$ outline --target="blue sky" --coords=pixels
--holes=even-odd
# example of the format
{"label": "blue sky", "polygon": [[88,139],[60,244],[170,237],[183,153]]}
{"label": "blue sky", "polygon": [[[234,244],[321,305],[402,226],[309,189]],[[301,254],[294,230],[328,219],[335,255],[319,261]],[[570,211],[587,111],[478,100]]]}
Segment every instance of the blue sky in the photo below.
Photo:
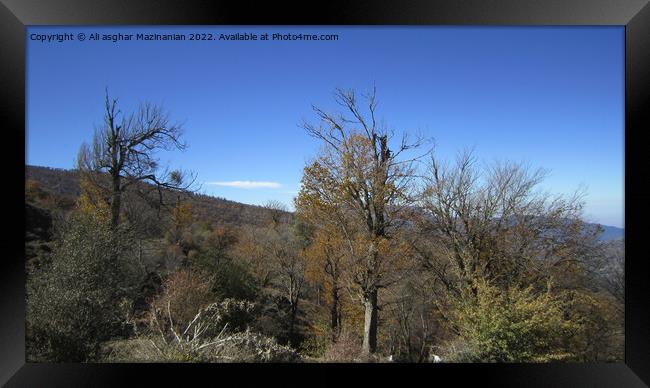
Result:
{"label": "blue sky", "polygon": [[[184,126],[187,151],[159,154],[164,163],[196,171],[204,193],[246,203],[259,204],[276,199],[289,205],[299,188],[303,166],[319,149],[319,143],[298,126],[302,119],[314,119],[310,104],[334,110],[333,91],[337,87],[366,91],[376,84],[381,118],[398,130],[417,131],[435,139],[437,154],[448,159],[464,148],[474,147],[476,156],[485,161],[509,159],[552,171],[542,188],[554,193],[571,193],[581,185],[587,188],[585,219],[622,227],[624,196],[624,27],[226,27],[65,27],[28,27],[27,46],[27,137],[26,160],[28,164],[72,169],[80,143],[91,140],[94,127],[102,123],[104,88],[119,99],[123,111],[135,109],[142,100],[163,104]],[[194,33],[276,32],[338,34],[338,41],[89,41],[41,42],[29,39],[30,34],[66,33],[79,34]]]}

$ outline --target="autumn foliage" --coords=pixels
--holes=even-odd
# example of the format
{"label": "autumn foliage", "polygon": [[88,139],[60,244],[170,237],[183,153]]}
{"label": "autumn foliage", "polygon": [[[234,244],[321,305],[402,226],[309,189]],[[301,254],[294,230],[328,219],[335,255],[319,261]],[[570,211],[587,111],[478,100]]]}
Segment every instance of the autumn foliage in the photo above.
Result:
{"label": "autumn foliage", "polygon": [[[29,361],[200,362],[501,362],[622,361],[624,337],[624,241],[602,242],[600,229],[583,222],[583,192],[570,196],[552,195],[539,190],[547,172],[512,162],[479,163],[470,152],[461,152],[450,164],[432,151],[428,141],[391,128],[378,115],[375,91],[362,95],[339,89],[334,95],[340,111],[331,113],[314,106],[315,120],[301,125],[322,147],[305,165],[293,212],[277,200],[258,207],[230,203],[228,210],[187,189],[179,172],[160,170],[151,149],[182,148],[180,125],[172,124],[159,108],[146,104],[133,113],[129,126],[122,128],[115,100],[106,99],[106,121],[92,143],[81,149],[78,191],[74,204],[36,180],[26,181],[26,200],[32,225],[28,226],[27,351]],[[124,164],[111,168],[111,151],[122,150]],[[154,136],[143,140],[137,134]]]}

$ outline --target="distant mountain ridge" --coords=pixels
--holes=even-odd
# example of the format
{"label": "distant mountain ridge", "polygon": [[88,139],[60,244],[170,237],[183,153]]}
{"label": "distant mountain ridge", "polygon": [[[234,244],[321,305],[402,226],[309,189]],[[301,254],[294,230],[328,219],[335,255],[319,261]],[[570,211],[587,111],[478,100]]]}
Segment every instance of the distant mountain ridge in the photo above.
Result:
{"label": "distant mountain ridge", "polygon": [[[212,196],[196,194],[191,196],[193,206],[199,218],[211,221],[235,224],[246,224],[261,225],[268,210],[260,206],[250,205]],[[78,173],[74,170],[26,165],[26,179],[31,179],[39,183],[42,188],[57,195],[75,199],[80,194]],[[624,228],[605,225],[601,225],[604,231],[599,238],[602,241],[624,239]],[[594,223],[586,223],[590,226],[599,225]]]}
{"label": "distant mountain ridge", "polygon": [[[622,239],[624,238],[624,228],[615,227],[613,226],[604,225],[600,224],[604,230],[599,239],[603,241],[606,241]],[[597,224],[592,224],[595,225]]]}

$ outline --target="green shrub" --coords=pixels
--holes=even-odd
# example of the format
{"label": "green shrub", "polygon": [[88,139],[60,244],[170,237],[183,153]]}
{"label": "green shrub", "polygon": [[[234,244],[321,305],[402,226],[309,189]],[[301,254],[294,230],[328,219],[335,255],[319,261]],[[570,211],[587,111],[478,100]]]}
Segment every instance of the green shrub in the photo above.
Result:
{"label": "green shrub", "polygon": [[257,281],[246,266],[231,259],[226,259],[221,262],[219,266],[213,269],[215,277],[213,288],[214,292],[222,298],[230,298],[250,300],[255,300],[259,292]]}
{"label": "green shrub", "polygon": [[319,358],[323,357],[331,341],[331,337],[325,336],[321,336],[313,335],[304,339],[301,343],[299,349],[300,353],[308,357]]}
{"label": "green shrub", "polygon": [[258,283],[246,264],[240,261],[233,259],[227,252],[235,242],[236,238],[232,230],[223,228],[216,228],[205,240],[197,251],[192,252],[191,259],[191,263],[194,268],[211,276],[213,281],[213,292],[221,298],[229,298],[253,300],[257,298],[259,291]]}
{"label": "green shrub", "polygon": [[512,288],[508,290],[502,290],[483,282],[478,282],[476,296],[467,295],[464,299],[456,304],[451,319],[459,334],[457,339],[448,344],[443,360],[455,362],[544,362],[571,359],[574,355],[565,346],[568,340],[580,330],[580,323],[565,319],[562,299],[548,292],[535,294],[532,288]]}
{"label": "green shrub", "polygon": [[125,333],[126,327],[124,323],[125,311],[134,296],[140,273],[130,249],[131,243],[130,234],[122,229],[114,230],[101,219],[92,215],[77,212],[71,215],[52,253],[51,263],[37,271],[27,281],[27,332],[28,356],[30,360],[68,362],[91,361],[95,359],[101,342]]}

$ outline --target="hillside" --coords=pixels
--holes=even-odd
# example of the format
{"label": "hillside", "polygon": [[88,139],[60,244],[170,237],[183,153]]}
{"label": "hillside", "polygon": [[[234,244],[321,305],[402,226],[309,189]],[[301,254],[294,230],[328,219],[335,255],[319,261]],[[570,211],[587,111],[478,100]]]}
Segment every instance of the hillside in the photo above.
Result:
{"label": "hillside", "polygon": [[[198,194],[191,194],[187,197],[191,203],[198,220],[218,224],[245,225],[262,225],[269,212],[265,207],[244,204],[222,198]],[[26,168],[26,179],[37,182],[42,190],[53,195],[68,204],[80,195],[78,172],[74,170],[68,170],[38,166],[28,166]],[[173,201],[174,196],[171,192],[167,192],[166,197]]]}

